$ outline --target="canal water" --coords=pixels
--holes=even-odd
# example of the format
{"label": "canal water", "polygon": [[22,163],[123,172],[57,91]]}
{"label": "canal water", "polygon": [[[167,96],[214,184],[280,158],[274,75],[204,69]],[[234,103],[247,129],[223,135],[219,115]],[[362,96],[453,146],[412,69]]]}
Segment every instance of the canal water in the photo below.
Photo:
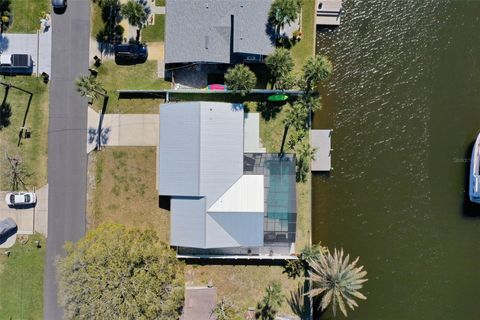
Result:
{"label": "canal water", "polygon": [[[329,55],[334,64],[334,76],[322,90],[323,109],[314,116],[314,128],[333,128],[332,171],[330,175],[315,174],[313,178],[313,240],[331,247],[342,248],[353,256],[358,256],[368,272],[368,280],[363,291],[369,300],[359,302],[359,308],[349,314],[348,319],[374,320],[435,319],[480,319],[480,208],[466,201],[467,175],[472,144],[480,128],[480,1],[450,0],[344,0],[345,13],[341,27],[334,31],[317,31],[317,53]],[[328,312],[322,319],[330,319]]]}

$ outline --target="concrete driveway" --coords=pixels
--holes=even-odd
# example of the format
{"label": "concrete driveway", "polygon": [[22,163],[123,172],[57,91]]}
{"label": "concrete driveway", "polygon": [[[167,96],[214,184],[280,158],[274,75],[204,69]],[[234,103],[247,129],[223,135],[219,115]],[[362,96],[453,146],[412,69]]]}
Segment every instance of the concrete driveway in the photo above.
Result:
{"label": "concrete driveway", "polygon": [[38,65],[38,70],[39,74],[45,72],[51,75],[51,56],[52,34],[51,28],[46,32],[40,31],[39,34],[13,34],[5,33],[0,36],[0,53],[5,54],[30,54],[34,62],[34,66],[33,73],[36,74]]}
{"label": "concrete driveway", "polygon": [[35,191],[37,198],[37,203],[35,207],[25,208],[12,208],[8,207],[5,201],[5,196],[10,191],[0,191],[0,221],[9,217],[17,222],[18,229],[17,234],[32,234],[37,231],[47,237],[48,204],[48,185],[45,186]]}

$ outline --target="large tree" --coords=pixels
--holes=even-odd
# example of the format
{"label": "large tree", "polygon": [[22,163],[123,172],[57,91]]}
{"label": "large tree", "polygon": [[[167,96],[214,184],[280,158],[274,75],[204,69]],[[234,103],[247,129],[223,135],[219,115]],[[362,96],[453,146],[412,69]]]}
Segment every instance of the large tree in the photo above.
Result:
{"label": "large tree", "polygon": [[293,22],[298,18],[301,8],[301,0],[275,0],[272,4],[270,8],[269,17],[270,22],[273,24],[276,30],[277,34],[280,34],[281,29],[287,24],[291,24]]}
{"label": "large tree", "polygon": [[280,283],[276,282],[272,282],[267,286],[265,290],[265,294],[262,300],[257,305],[256,318],[263,320],[274,320],[284,300],[284,296],[282,293],[282,289]]}
{"label": "large tree", "polygon": [[138,1],[134,0],[130,0],[125,4],[121,7],[121,13],[128,21],[130,25],[138,27],[136,41],[139,41],[141,29],[143,28],[146,23],[148,18],[147,7]]}
{"label": "large tree", "polygon": [[332,305],[333,316],[336,316],[337,306],[345,317],[347,315],[347,310],[346,306],[353,310],[358,305],[354,298],[363,299],[367,298],[358,291],[368,279],[365,279],[367,272],[363,270],[363,266],[357,267],[359,258],[349,263],[349,255],[344,257],[343,249],[339,250],[335,249],[333,255],[329,252],[321,252],[317,259],[310,260],[310,265],[309,278],[312,282],[313,286],[308,295],[312,297],[321,296],[321,302],[319,307],[324,310],[330,305]]}
{"label": "large tree", "polygon": [[119,224],[105,224],[89,232],[75,244],[69,243],[65,244],[66,256],[58,261],[59,302],[64,307],[66,319],[179,319],[184,299],[184,286],[183,263],[178,260],[174,251],[165,244],[159,241],[157,234],[152,230],[142,230],[135,228],[129,229]]}
{"label": "large tree", "polygon": [[294,62],[289,50],[284,48],[277,48],[273,53],[266,58],[265,63],[268,68],[274,84],[279,79],[288,77],[294,66]]}
{"label": "large tree", "polygon": [[225,83],[228,89],[236,92],[240,92],[243,96],[244,95],[252,90],[256,86],[257,79],[254,73],[246,66],[242,64],[239,64],[229,69],[225,75]]}
{"label": "large tree", "polygon": [[333,66],[330,60],[325,56],[321,55],[317,55],[308,59],[303,67],[303,72],[307,94],[315,88],[313,87],[321,82],[325,81],[329,79],[333,71]]}

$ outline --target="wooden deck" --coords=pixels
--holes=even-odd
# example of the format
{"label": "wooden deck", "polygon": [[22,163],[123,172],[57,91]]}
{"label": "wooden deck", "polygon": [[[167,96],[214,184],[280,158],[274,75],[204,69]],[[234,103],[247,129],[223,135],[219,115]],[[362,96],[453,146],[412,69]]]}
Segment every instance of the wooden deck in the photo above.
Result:
{"label": "wooden deck", "polygon": [[331,171],[331,136],[332,132],[331,128],[326,130],[311,130],[311,143],[312,147],[316,148],[315,155],[315,160],[312,161],[311,166],[312,171]]}
{"label": "wooden deck", "polygon": [[342,9],[342,0],[316,0],[315,4],[316,8],[315,24],[322,26],[339,26],[340,24]]}

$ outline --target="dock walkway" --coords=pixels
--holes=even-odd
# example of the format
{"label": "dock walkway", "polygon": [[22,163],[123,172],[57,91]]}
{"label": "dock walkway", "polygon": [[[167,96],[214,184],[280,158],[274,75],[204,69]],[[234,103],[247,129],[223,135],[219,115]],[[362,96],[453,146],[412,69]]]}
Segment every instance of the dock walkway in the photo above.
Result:
{"label": "dock walkway", "polygon": [[311,168],[312,171],[331,171],[331,139],[332,129],[327,129],[325,130],[311,130],[311,145],[316,149],[315,154],[315,160],[312,161]]}
{"label": "dock walkway", "polygon": [[339,26],[340,24],[342,9],[342,0],[316,0],[315,5],[316,14],[315,21],[316,26]]}

